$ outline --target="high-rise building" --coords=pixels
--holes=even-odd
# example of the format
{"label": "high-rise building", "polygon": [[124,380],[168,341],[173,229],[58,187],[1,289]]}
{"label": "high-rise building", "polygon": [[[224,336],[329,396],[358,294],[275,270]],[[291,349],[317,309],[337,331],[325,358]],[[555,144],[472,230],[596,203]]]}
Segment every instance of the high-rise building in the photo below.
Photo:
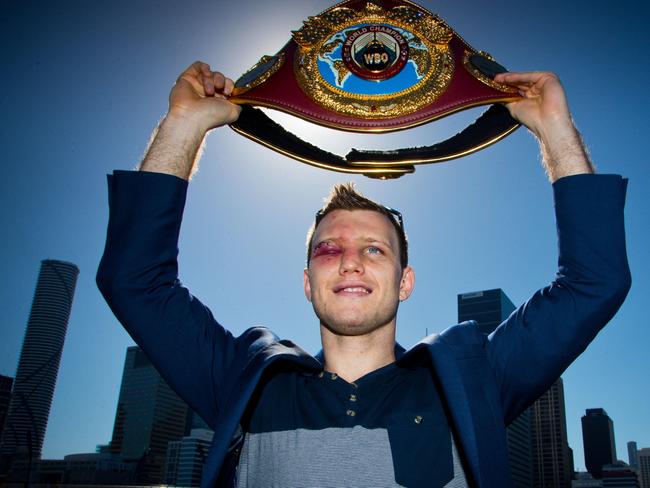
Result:
{"label": "high-rise building", "polygon": [[[9,407],[13,382],[13,378],[11,377],[0,375],[0,441],[2,438],[2,433]],[[0,456],[0,485],[1,487],[6,480],[6,474],[9,468],[10,463],[10,459],[4,458]]]}
{"label": "high-rise building", "polygon": [[572,457],[568,442],[565,408],[563,382],[561,377],[531,406],[532,453],[533,465],[533,488],[571,488],[571,479],[573,474]]}
{"label": "high-rise building", "polygon": [[602,469],[604,465],[613,464],[616,460],[616,453],[613,422],[607,414],[604,409],[600,408],[586,409],[586,414],[581,418],[582,426],[584,453],[586,469],[596,478],[600,479],[602,476]]}
{"label": "high-rise building", "polygon": [[212,430],[206,429],[193,429],[189,435],[182,438],[181,440],[168,443],[165,483],[177,486],[186,487],[199,486],[201,479],[203,468],[209,449],[214,434]]}
{"label": "high-rise building", "polygon": [[163,480],[165,459],[168,443],[183,438],[187,421],[187,405],[167,384],[141,349],[136,346],[128,347],[126,357],[110,449],[111,453],[120,455],[125,460],[135,460],[139,462],[135,480],[139,484],[160,484]]}
{"label": "high-rise building", "polygon": [[571,482],[571,488],[603,488],[603,481],[600,479],[595,479],[590,473],[586,472],[575,472],[573,478]]}
{"label": "high-rise building", "polygon": [[[488,335],[515,310],[515,306],[501,289],[493,289],[462,294],[458,295],[458,321],[475,320],[483,333]],[[506,432],[509,458],[512,475],[515,488],[529,488],[532,482],[531,427],[531,408],[527,409],[509,425]]]}
{"label": "high-rise building", "polygon": [[128,485],[132,483],[136,463],[124,461],[121,457],[106,452],[102,453],[89,453],[69,454],[64,457],[65,467],[64,477],[61,484],[68,485],[102,485],[107,486],[114,485]]}
{"label": "high-rise building", "polygon": [[640,475],[640,482],[641,488],[650,488],[650,448],[643,448],[638,451],[638,471]]}
{"label": "high-rise building", "polygon": [[2,437],[2,435],[4,424],[8,410],[11,396],[11,392],[13,383],[13,378],[8,376],[0,375],[0,440]]}
{"label": "high-rise building", "polygon": [[637,443],[634,441],[630,441],[627,443],[628,455],[628,459],[630,467],[634,468],[638,468],[638,452]]}
{"label": "high-rise building", "polygon": [[461,322],[469,320],[475,320],[480,330],[487,335],[494,331],[516,308],[507,295],[500,289],[493,289],[466,293],[458,295],[458,321]]}
{"label": "high-rise building", "polygon": [[2,437],[1,450],[3,457],[22,457],[35,460],[40,458],[59,367],[79,270],[77,266],[68,262],[53,260],[42,260],[41,266],[15,378],[12,396]]}
{"label": "high-rise building", "polygon": [[623,462],[617,461],[616,463],[604,465],[602,469],[602,476],[603,488],[640,488],[637,473],[629,466]]}

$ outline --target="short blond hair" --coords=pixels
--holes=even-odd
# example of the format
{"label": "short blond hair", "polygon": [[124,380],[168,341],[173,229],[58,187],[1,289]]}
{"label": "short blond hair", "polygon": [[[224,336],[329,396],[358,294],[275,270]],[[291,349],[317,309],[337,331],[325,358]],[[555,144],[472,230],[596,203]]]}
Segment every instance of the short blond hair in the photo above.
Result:
{"label": "short blond hair", "polygon": [[327,215],[336,210],[369,210],[377,212],[385,216],[391,223],[397,234],[399,245],[399,250],[400,264],[403,270],[408,264],[408,242],[407,237],[401,224],[397,222],[395,217],[391,211],[386,207],[363,196],[356,188],[353,182],[337,184],[333,186],[322,208],[317,212],[315,220],[308,232],[306,241],[307,253],[307,267],[309,267],[314,235],[320,221]]}

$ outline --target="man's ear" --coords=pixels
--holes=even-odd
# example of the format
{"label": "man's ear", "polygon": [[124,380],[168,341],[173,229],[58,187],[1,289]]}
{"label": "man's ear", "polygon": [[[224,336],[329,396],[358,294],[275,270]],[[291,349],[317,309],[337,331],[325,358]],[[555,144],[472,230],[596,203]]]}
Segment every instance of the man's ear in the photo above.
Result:
{"label": "man's ear", "polygon": [[415,284],[415,275],[414,271],[411,266],[407,266],[402,272],[402,277],[400,283],[399,297],[400,301],[404,301],[409,298],[414,288]]}
{"label": "man's ear", "polygon": [[304,285],[304,292],[306,297],[309,302],[311,302],[311,288],[309,280],[309,269],[305,267],[303,275]]}

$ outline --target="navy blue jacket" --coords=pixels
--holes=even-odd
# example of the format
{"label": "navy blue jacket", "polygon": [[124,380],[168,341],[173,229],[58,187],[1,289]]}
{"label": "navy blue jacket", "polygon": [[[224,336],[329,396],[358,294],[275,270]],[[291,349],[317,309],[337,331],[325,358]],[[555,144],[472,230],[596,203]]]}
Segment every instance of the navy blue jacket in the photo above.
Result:
{"label": "navy blue jacket", "polygon": [[[554,282],[536,293],[486,338],[472,320],[426,338],[398,358],[398,362],[420,355],[429,356],[433,374],[437,375],[466,464],[471,484],[482,487],[512,487],[507,456],[505,426],[546,390],[610,320],[624,300],[631,282],[626,256],[623,214],[626,180],[614,175],[579,175],[562,178],[553,184],[559,242],[559,266]],[[186,181],[165,174],[116,171],[109,179],[110,214],[106,247],[97,276],[97,284],[115,315],[169,383],[216,432],[204,469],[202,486],[228,486],[232,480],[238,452],[233,441],[241,416],[264,370],[275,361],[286,361],[306,370],[322,370],[321,362],[288,340],[281,340],[265,327],[253,327],[236,338],[213,318],[211,311],[184,288],[178,279],[177,246],[187,188]]]}

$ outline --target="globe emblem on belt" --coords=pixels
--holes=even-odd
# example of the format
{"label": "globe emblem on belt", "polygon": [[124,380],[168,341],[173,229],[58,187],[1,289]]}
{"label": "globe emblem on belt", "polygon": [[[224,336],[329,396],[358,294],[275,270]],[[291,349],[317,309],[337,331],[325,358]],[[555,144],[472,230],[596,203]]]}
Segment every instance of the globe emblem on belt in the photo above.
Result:
{"label": "globe emblem on belt", "polygon": [[342,51],[343,62],[350,71],[363,79],[381,81],[392,77],[402,70],[409,58],[408,42],[397,30],[387,25],[364,25],[347,34]]}

